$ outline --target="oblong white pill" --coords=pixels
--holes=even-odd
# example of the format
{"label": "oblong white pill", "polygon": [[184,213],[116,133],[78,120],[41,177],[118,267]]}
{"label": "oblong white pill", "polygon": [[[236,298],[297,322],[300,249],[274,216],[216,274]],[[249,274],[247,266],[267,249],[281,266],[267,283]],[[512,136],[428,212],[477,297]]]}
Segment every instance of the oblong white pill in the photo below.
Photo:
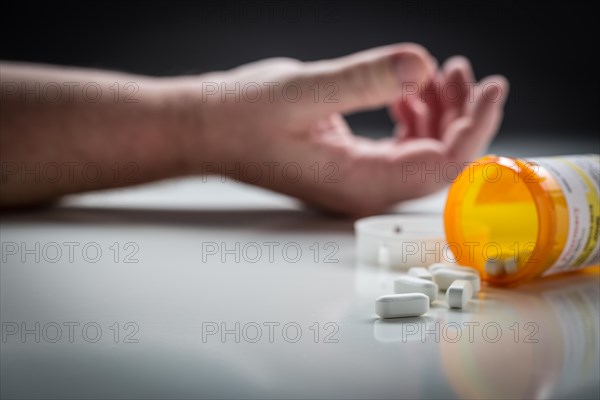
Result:
{"label": "oblong white pill", "polygon": [[473,289],[472,285],[470,281],[458,279],[452,282],[452,283],[448,288],[446,292],[446,300],[450,308],[458,308],[462,309],[466,306],[469,300],[473,295]]}
{"label": "oblong white pill", "polygon": [[433,282],[433,278],[431,273],[427,268],[423,267],[410,267],[408,271],[408,275],[416,277],[421,279],[425,279]]}
{"label": "oblong white pill", "polygon": [[376,314],[382,318],[390,318],[413,317],[422,315],[429,311],[429,297],[421,293],[409,293],[405,294],[384,295],[375,300],[375,308]]}
{"label": "oblong white pill", "polygon": [[459,271],[452,269],[439,269],[433,272],[433,276],[434,282],[438,284],[440,290],[447,290],[454,281],[459,279],[464,280],[471,282],[473,289],[474,294],[480,291],[480,280],[479,275],[464,271]]}
{"label": "oblong white pill", "polygon": [[440,263],[436,263],[428,267],[428,270],[432,273],[440,269],[450,269],[458,271],[469,272],[479,275],[480,274],[478,270],[474,268],[464,266],[456,264],[454,265]]}
{"label": "oblong white pill", "polygon": [[496,259],[490,259],[486,261],[485,268],[486,273],[491,276],[499,276],[504,275],[505,271],[504,266],[502,260]]}
{"label": "oblong white pill", "polygon": [[421,293],[427,295],[429,298],[430,302],[436,301],[439,289],[437,284],[432,281],[427,280],[414,277],[415,276],[403,276],[398,278],[394,282],[394,289],[395,293],[399,294],[414,293]]}

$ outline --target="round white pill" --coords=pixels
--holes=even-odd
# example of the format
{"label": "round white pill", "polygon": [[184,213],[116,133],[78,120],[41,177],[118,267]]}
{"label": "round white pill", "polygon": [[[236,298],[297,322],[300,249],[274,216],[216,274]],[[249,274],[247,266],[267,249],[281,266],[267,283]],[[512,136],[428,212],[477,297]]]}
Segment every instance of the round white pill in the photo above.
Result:
{"label": "round white pill", "polygon": [[504,269],[504,265],[502,261],[503,260],[495,259],[490,259],[486,261],[485,268],[486,273],[491,276],[499,276],[503,275],[505,271]]}
{"label": "round white pill", "polygon": [[416,317],[424,314],[429,311],[429,297],[421,293],[409,293],[403,294],[385,295],[378,298],[375,302],[375,308],[376,314],[382,318]]}
{"label": "round white pill", "polygon": [[398,278],[394,282],[394,287],[395,293],[399,294],[414,293],[421,293],[427,295],[429,298],[430,302],[436,301],[439,289],[437,284],[429,280],[422,279],[411,276],[403,276]]}
{"label": "round white pill", "polygon": [[518,273],[519,270],[518,265],[518,259],[515,257],[510,257],[504,260],[504,269],[506,273],[510,274],[514,274]]}
{"label": "round white pill", "polygon": [[460,265],[457,264],[453,265],[440,263],[436,263],[428,267],[428,270],[432,273],[440,269],[450,269],[458,271],[469,272],[479,275],[479,271],[477,269]]}
{"label": "round white pill", "polygon": [[458,308],[462,309],[466,306],[469,300],[473,295],[473,288],[470,281],[458,279],[452,282],[452,284],[448,288],[446,292],[446,300],[450,308]]}
{"label": "round white pill", "polygon": [[438,284],[440,290],[447,290],[454,281],[459,279],[464,280],[468,280],[472,284],[474,294],[480,291],[480,280],[479,275],[474,274],[470,272],[464,271],[459,271],[452,269],[439,269],[433,272],[433,276],[434,282]]}
{"label": "round white pill", "polygon": [[433,280],[431,272],[426,268],[424,267],[411,267],[408,271],[408,275],[416,277],[421,279],[425,279],[431,281]]}

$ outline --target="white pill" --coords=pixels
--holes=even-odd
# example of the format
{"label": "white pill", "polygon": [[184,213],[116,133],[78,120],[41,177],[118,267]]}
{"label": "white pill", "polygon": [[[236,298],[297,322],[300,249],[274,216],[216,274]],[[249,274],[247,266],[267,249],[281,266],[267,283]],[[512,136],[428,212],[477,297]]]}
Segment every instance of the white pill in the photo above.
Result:
{"label": "white pill", "polygon": [[424,267],[411,267],[408,271],[408,275],[416,277],[421,279],[425,279],[431,281],[433,280],[431,272],[426,268]]}
{"label": "white pill", "polygon": [[421,293],[409,293],[405,294],[384,295],[378,298],[375,303],[375,310],[377,315],[383,318],[413,317],[422,315],[429,311],[429,297]]}
{"label": "white pill", "polygon": [[504,269],[506,273],[510,274],[514,274],[518,272],[518,259],[515,257],[510,257],[505,260],[504,261]]}
{"label": "white pill", "polygon": [[435,263],[437,264],[433,264],[428,268],[431,273],[435,272],[436,270],[443,269],[450,269],[458,271],[465,271],[473,273],[479,275],[479,271],[477,269],[460,265],[456,264],[454,265],[439,263]]}
{"label": "white pill", "polygon": [[472,285],[474,294],[480,291],[480,280],[479,275],[476,275],[470,272],[453,270],[454,269],[439,269],[433,272],[433,276],[434,282],[438,284],[440,290],[447,290],[451,285],[453,281],[461,279],[462,280],[468,280]]}
{"label": "white pill", "polygon": [[504,264],[501,260],[497,259],[490,259],[486,261],[485,268],[486,273],[491,276],[495,276],[495,277],[503,275],[505,273]]}
{"label": "white pill", "polygon": [[432,302],[437,299],[437,295],[439,290],[438,285],[431,281],[414,277],[415,276],[403,276],[394,280],[394,287],[395,293],[399,294],[414,293],[421,293],[426,295],[429,297],[429,301]]}
{"label": "white pill", "polygon": [[450,308],[464,308],[469,300],[473,295],[473,289],[472,285],[470,281],[464,280],[459,279],[452,282],[452,284],[448,288],[446,292],[446,300]]}

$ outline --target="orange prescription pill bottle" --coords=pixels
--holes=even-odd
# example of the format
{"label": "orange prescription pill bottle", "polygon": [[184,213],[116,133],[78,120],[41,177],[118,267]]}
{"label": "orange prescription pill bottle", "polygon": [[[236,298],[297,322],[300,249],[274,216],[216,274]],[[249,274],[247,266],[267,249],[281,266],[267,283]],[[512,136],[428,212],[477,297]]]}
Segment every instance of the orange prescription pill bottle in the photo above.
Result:
{"label": "orange prescription pill bottle", "polygon": [[459,264],[475,267],[481,272],[483,278],[492,284],[505,285],[520,283],[537,277],[579,269],[588,266],[599,264],[600,252],[599,236],[600,222],[600,155],[580,155],[518,159],[493,155],[488,155],[472,163],[461,172],[450,188],[444,212],[444,227],[448,246]]}

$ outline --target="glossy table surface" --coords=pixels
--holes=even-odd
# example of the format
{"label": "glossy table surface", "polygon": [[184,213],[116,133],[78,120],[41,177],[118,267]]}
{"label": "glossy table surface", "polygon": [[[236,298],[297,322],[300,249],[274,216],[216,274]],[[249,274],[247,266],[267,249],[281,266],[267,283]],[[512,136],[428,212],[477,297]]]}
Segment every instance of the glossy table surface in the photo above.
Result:
{"label": "glossy table surface", "polygon": [[[415,319],[379,320],[374,313],[374,298],[392,291],[392,280],[403,272],[356,263],[352,220],[331,218],[299,207],[294,200],[249,186],[212,179],[190,178],[129,189],[73,196],[54,208],[3,215],[1,226],[3,252],[0,279],[2,333],[1,356],[1,398],[495,398],[599,398],[600,348],[600,275],[598,268],[537,282],[514,289],[485,288],[464,310],[450,310],[442,303],[435,303],[427,315]],[[444,193],[400,206],[396,212],[441,215]]]}

